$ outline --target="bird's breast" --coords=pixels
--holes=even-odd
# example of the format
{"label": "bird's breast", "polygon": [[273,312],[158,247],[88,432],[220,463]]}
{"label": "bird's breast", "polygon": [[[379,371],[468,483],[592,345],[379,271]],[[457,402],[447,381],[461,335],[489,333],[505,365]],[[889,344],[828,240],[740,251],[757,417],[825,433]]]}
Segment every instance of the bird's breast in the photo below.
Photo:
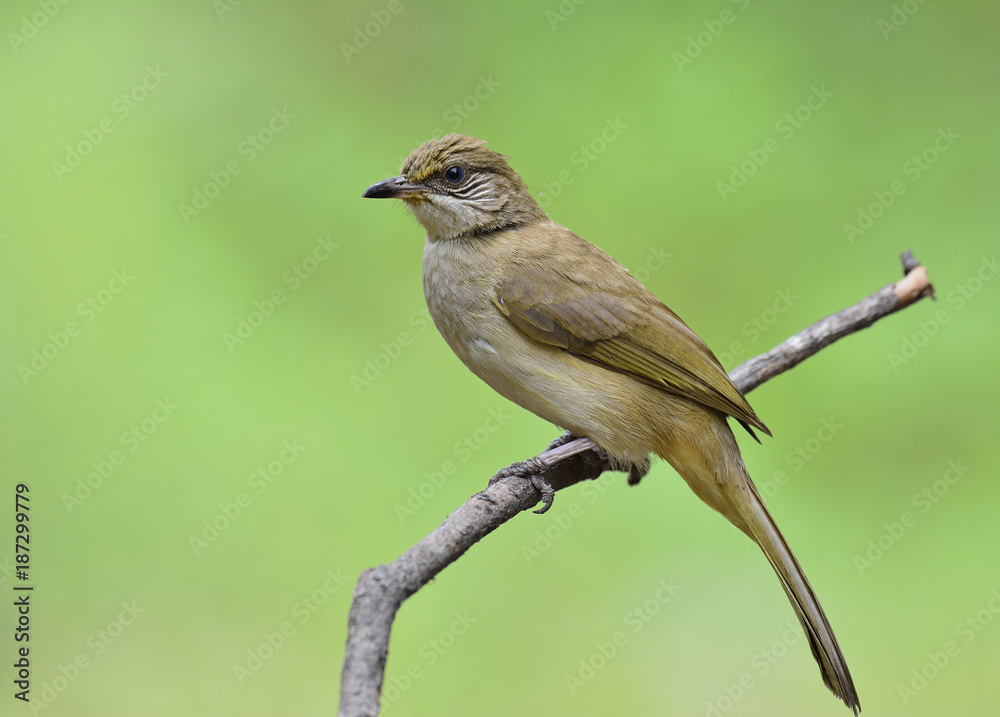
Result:
{"label": "bird's breast", "polygon": [[535,341],[519,330],[502,314],[493,301],[497,281],[506,267],[501,253],[484,257],[472,246],[455,241],[429,241],[425,249],[423,279],[426,301],[436,326],[454,352],[469,369],[504,397],[556,425],[593,439],[615,456],[642,464],[650,448],[649,436],[632,433],[637,423],[630,414],[640,415],[629,396],[654,392],[632,379],[583,360],[559,348]]}
{"label": "bird's breast", "polygon": [[423,284],[426,302],[436,326],[451,348],[468,367],[478,374],[480,370],[500,360],[500,348],[497,344],[504,342],[505,328],[492,302],[499,268],[497,261],[462,240],[429,241],[424,250]]}

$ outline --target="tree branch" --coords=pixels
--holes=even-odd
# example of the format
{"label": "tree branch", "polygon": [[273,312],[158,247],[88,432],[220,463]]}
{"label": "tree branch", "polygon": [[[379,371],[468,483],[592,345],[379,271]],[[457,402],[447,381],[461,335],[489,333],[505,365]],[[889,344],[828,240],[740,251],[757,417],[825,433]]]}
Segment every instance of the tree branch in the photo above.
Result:
{"label": "tree branch", "polygon": [[[519,463],[501,471],[485,490],[472,496],[436,529],[390,564],[363,571],[356,586],[349,616],[347,644],[341,679],[340,717],[374,717],[378,714],[392,623],[401,604],[477,542],[516,515],[535,506],[543,496],[531,481],[525,479]],[[735,368],[729,375],[744,394],[780,374],[842,337],[860,330],[926,296],[935,296],[925,270],[908,250],[901,255],[905,278],[885,287],[856,304],[816,322],[769,351]],[[613,470],[605,454],[588,439],[567,437],[528,462],[544,465],[542,477],[557,491],[584,480],[597,479],[604,471]]]}

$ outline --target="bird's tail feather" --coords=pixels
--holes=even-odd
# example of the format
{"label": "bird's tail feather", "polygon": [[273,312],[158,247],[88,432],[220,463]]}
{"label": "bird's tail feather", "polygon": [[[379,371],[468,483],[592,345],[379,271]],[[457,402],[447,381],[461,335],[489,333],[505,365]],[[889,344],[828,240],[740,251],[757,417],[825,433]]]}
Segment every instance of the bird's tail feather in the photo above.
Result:
{"label": "bird's tail feather", "polygon": [[857,715],[860,710],[859,699],[848,668],[827,618],[802,569],[774,521],[749,477],[744,471],[744,486],[732,485],[732,489],[745,491],[748,499],[739,501],[744,525],[737,525],[758,544],[777,574],[801,625],[826,686]]}
{"label": "bird's tail feather", "polygon": [[764,504],[742,461],[737,443],[723,416],[705,411],[685,413],[685,421],[673,423],[671,432],[664,432],[654,450],[671,464],[699,497],[757,543],[776,572],[800,622],[826,686],[856,714],[860,711],[859,699],[848,668],[825,614],[798,562]]}

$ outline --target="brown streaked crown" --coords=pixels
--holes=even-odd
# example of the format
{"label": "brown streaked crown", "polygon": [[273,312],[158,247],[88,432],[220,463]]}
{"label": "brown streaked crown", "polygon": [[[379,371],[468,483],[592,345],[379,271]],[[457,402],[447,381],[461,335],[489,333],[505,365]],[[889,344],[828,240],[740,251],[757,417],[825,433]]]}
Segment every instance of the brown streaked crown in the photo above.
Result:
{"label": "brown streaked crown", "polygon": [[487,148],[481,139],[454,133],[426,143],[415,149],[403,164],[401,179],[411,186],[399,196],[425,227],[430,239],[445,239],[484,234],[544,219],[545,215],[518,174],[509,165],[505,156]]}
{"label": "brown streaked crown", "polygon": [[482,161],[483,155],[492,155],[494,163],[498,162],[506,165],[506,157],[485,148],[485,140],[455,133],[426,142],[413,151],[405,161],[401,171],[412,183],[420,183],[456,161],[475,159],[477,153]]}

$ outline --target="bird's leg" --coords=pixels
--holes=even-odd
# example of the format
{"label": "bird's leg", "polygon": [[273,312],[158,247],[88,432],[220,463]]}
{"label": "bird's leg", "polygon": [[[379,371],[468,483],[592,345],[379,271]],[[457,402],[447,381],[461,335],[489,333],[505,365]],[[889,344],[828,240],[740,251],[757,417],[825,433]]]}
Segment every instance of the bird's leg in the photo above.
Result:
{"label": "bird's leg", "polygon": [[578,438],[579,437],[568,431],[551,442],[546,450],[552,450],[562,446]]}
{"label": "bird's leg", "polygon": [[543,507],[532,512],[539,514],[546,513],[553,504],[555,491],[543,474],[551,467],[537,456],[530,459],[513,464],[502,469],[489,480],[490,485],[499,480],[512,477],[518,477],[528,479],[542,496]]}
{"label": "bird's leg", "polygon": [[[489,480],[490,485],[501,479],[512,477],[527,478],[541,494],[543,507],[533,512],[540,514],[547,512],[553,504],[555,490],[545,477],[545,473],[552,465],[539,455],[530,459],[513,464],[501,470]],[[580,439],[580,437],[570,432],[566,432],[552,441],[542,456]],[[648,464],[644,467],[633,465],[628,467],[630,485],[636,485],[649,470]],[[587,442],[588,449],[597,452],[604,464],[613,464],[606,451],[591,442]],[[569,453],[553,460],[556,462],[576,453]]]}
{"label": "bird's leg", "polygon": [[[647,457],[645,465],[637,464],[627,464],[617,470],[628,473],[628,484],[631,486],[637,485],[648,473],[650,469],[650,464]],[[573,434],[568,432],[552,441],[548,450],[554,449],[573,441],[578,437]],[[590,449],[598,454],[603,462],[610,465],[619,466],[621,464],[611,459],[605,450],[599,446],[595,445]],[[597,476],[592,479],[596,480]]]}

